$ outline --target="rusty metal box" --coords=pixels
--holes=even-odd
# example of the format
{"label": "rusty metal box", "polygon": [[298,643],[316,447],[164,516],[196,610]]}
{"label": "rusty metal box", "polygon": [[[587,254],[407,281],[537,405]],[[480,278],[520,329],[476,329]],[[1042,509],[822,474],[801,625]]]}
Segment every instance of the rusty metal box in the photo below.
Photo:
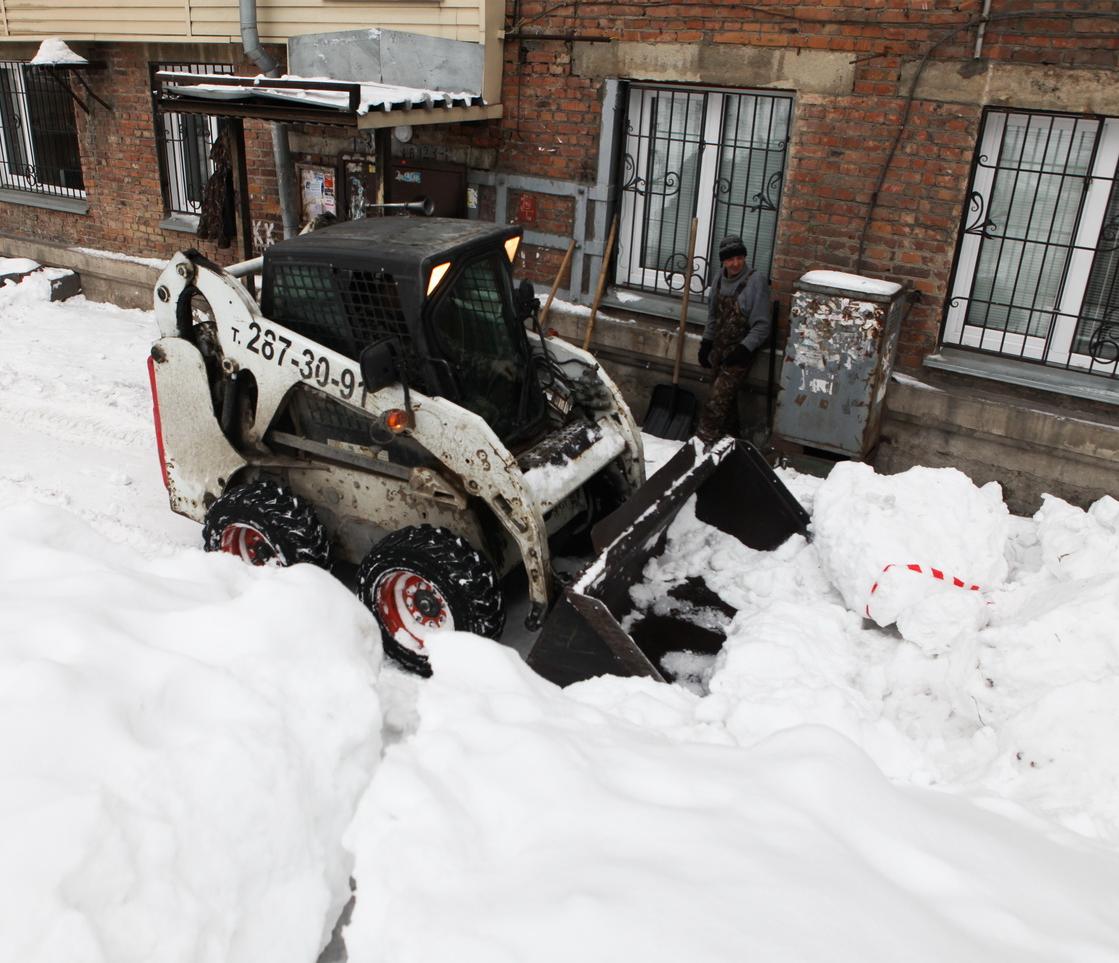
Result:
{"label": "rusty metal box", "polygon": [[790,318],[790,330],[782,366],[780,396],[774,431],[784,440],[861,459],[873,449],[880,432],[885,395],[895,357],[901,321],[907,305],[905,288],[897,283],[830,271],[811,271],[795,283]]}

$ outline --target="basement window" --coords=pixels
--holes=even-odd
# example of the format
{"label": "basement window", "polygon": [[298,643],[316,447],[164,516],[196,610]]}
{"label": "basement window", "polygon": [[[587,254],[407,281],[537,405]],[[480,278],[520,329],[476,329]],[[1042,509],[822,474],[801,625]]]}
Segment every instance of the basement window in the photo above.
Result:
{"label": "basement window", "polygon": [[73,101],[65,86],[52,77],[49,70],[14,61],[0,61],[0,188],[42,197],[77,200],[85,198],[85,191]]}
{"label": "basement window", "polygon": [[943,345],[1110,379],[1119,388],[1119,119],[989,109],[975,159],[942,336]]}

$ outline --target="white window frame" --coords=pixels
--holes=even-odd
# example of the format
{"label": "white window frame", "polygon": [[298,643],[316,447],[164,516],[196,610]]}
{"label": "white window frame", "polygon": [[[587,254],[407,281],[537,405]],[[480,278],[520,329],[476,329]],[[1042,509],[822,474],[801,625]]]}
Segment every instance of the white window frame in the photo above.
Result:
{"label": "white window frame", "polygon": [[[65,198],[86,198],[85,188],[61,187],[55,184],[45,183],[34,176],[18,175],[13,172],[13,159],[9,156],[7,136],[0,135],[0,188],[22,191],[39,195],[55,196]],[[37,170],[39,166],[31,134],[30,109],[27,96],[27,78],[24,70],[29,64],[21,62],[0,63],[0,73],[17,75],[18,83],[7,85],[14,95],[12,105],[19,116],[20,124],[16,133],[23,147],[24,155],[33,169]],[[4,120],[0,114],[0,126]]]}
{"label": "white window frame", "polygon": [[[624,172],[627,184],[648,170],[651,150],[655,148],[651,135],[655,101],[648,94],[650,90],[673,96],[708,100],[700,131],[698,167],[694,190],[697,233],[691,290],[694,299],[706,297],[711,266],[706,262],[714,247],[717,209],[714,201],[723,141],[725,116],[730,101],[743,96],[789,100],[789,110],[783,152],[791,135],[793,95],[780,91],[760,91],[679,86],[667,84],[635,83],[625,88],[626,106],[625,115],[634,132],[621,131],[618,142],[620,152],[633,158],[634,167]],[[620,192],[618,235],[614,282],[621,287],[630,286],[652,295],[681,295],[685,281],[682,271],[666,272],[664,267],[651,267],[642,263],[643,233],[641,226],[648,223],[652,194],[623,187]],[[779,218],[780,190],[771,208]],[[783,159],[776,174],[783,176],[787,168],[787,159]],[[684,253],[682,249],[677,263],[683,268]],[[687,233],[685,229],[680,243],[686,245]],[[774,229],[774,249],[778,234]],[[643,185],[646,192],[653,185]]]}
{"label": "white window frame", "polygon": [[[1116,369],[1115,362],[1103,363],[1071,350],[1114,179],[1119,175],[1119,120],[1056,116],[1051,119],[1055,128],[1074,130],[1076,124],[1097,124],[1098,142],[1065,272],[1058,304],[1055,308],[1053,326],[1047,338],[967,324],[969,301],[984,238],[981,232],[962,232],[956,267],[941,338],[944,345],[964,347],[1093,373],[1112,374]],[[977,156],[997,158],[1009,115],[1036,116],[1041,112],[988,112]],[[996,163],[976,165],[969,196],[991,199],[997,172]],[[965,211],[965,224],[983,212]]]}
{"label": "white window frame", "polygon": [[[156,122],[164,125],[159,137],[162,142],[163,162],[162,173],[167,179],[165,198],[166,213],[171,216],[196,217],[201,213],[201,202],[196,202],[198,210],[178,210],[174,205],[175,196],[188,202],[189,187],[187,177],[186,142],[181,138],[173,138],[166,135],[172,125],[179,125],[185,116],[196,116],[205,121],[209,129],[209,141],[212,146],[218,135],[218,117],[208,115],[188,115],[175,112],[159,112]],[[213,74],[230,75],[234,73],[232,65],[209,63],[178,64],[158,63],[157,69],[200,75]],[[203,159],[207,179],[215,173],[213,164],[208,155]]]}
{"label": "white window frame", "polygon": [[[641,263],[642,231],[626,228],[647,223],[648,195],[630,191],[622,191],[616,279],[619,284],[633,284],[644,287],[656,287],[662,270],[645,266]],[[696,193],[700,198],[713,196],[718,161],[724,94],[708,93],[710,108],[704,118]],[[714,209],[712,205],[697,204],[695,213],[698,223],[695,251],[701,253],[710,249]],[[651,138],[643,136],[638,140],[637,170],[647,170]],[[645,98],[644,109],[639,113],[642,133],[648,130],[656,104],[653,98]],[[635,109],[641,105],[640,90],[629,89],[629,117],[634,116]],[[673,290],[682,290],[684,282],[683,273],[673,272],[669,286]],[[702,100],[705,92],[677,91],[677,93]]]}

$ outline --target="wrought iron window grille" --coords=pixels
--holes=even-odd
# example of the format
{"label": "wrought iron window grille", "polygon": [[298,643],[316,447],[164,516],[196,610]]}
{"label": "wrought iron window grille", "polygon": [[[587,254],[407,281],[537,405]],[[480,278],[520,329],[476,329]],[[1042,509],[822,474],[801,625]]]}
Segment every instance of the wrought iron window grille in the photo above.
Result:
{"label": "wrought iron window grille", "polygon": [[621,213],[615,281],[619,287],[656,295],[681,296],[685,278],[687,241],[692,216],[699,218],[697,247],[692,266],[691,299],[704,304],[718,264],[718,242],[729,233],[742,236],[749,252],[750,267],[770,274],[789,138],[793,99],[790,94],[630,83],[625,94],[626,110],[619,170]]}
{"label": "wrought iron window grille", "polygon": [[153,95],[153,109],[164,210],[168,215],[199,216],[205,185],[214,171],[210,153],[217,135],[217,118],[212,116],[159,111],[156,106],[158,93],[155,76],[158,71],[174,70],[183,73],[232,75],[234,68],[228,64],[201,64],[162,63],[151,66],[151,84]]}
{"label": "wrought iron window grille", "polygon": [[58,77],[57,68],[34,66],[19,61],[0,61],[0,188],[54,197],[79,199],[86,197],[74,107],[75,96]]}
{"label": "wrought iron window grille", "polygon": [[1119,120],[1083,115],[1069,115],[991,109],[985,113],[982,137],[975,156],[961,226],[950,295],[947,300],[941,336],[944,344],[1119,380]]}

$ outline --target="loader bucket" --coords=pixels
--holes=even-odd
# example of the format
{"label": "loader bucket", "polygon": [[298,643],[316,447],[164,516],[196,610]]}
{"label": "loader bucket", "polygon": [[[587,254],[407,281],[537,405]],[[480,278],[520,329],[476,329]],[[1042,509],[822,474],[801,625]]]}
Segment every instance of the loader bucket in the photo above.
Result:
{"label": "loader bucket", "polygon": [[[753,549],[773,550],[794,534],[806,535],[809,516],[751,444],[726,437],[707,452],[699,450],[694,442],[689,442],[618,510],[596,526],[591,535],[597,557],[576,583],[566,588],[526,659],[534,671],[562,686],[603,674],[647,676],[664,682],[658,661],[664,653],[677,650],[716,652],[723,642],[722,636],[679,617],[648,615],[626,632],[621,623],[635,608],[629,589],[642,580],[647,561],[665,550],[667,529],[690,497],[696,496],[696,518],[732,536]],[[684,590],[703,593],[705,586],[680,586]]]}

